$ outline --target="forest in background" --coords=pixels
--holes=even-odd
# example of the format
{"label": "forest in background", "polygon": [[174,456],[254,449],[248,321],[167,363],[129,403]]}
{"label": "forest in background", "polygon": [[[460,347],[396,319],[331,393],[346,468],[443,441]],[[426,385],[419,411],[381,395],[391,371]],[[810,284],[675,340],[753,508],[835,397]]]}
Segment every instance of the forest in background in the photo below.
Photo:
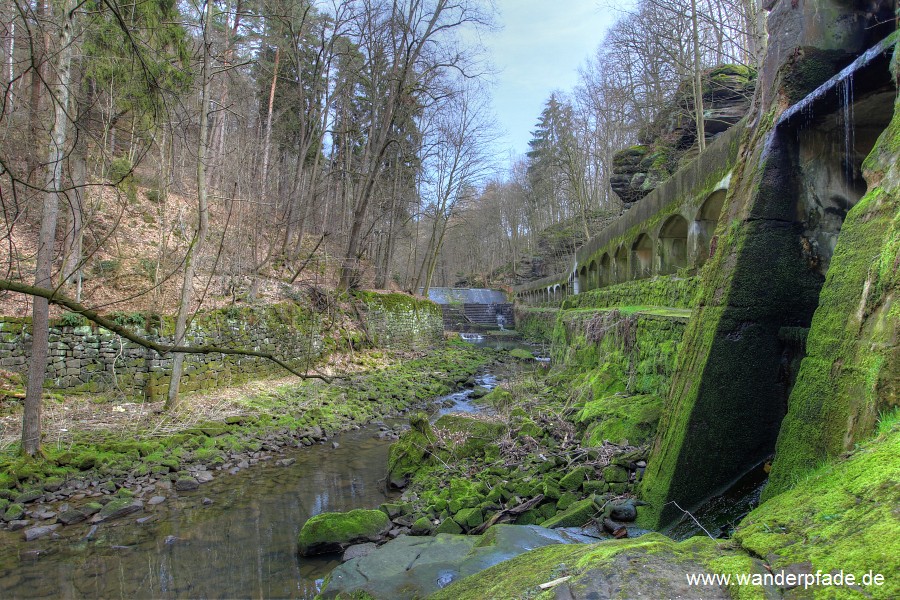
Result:
{"label": "forest in background", "polygon": [[[705,148],[703,105],[702,72],[720,63],[757,64],[765,46],[757,0],[643,0],[620,9],[621,17],[585,64],[576,90],[552,92],[537,122],[529,152],[506,173],[497,173],[490,102],[490,59],[478,41],[497,27],[497,14],[489,0],[232,0],[198,3],[169,0],[15,0],[0,8],[3,32],[0,122],[0,201],[4,226],[0,236],[4,312],[33,316],[34,336],[22,447],[39,438],[39,413],[29,427],[28,414],[40,395],[51,304],[64,304],[84,316],[145,307],[176,315],[175,344],[180,344],[194,311],[225,303],[292,295],[297,284],[344,289],[363,287],[414,291],[434,285],[502,285],[541,275],[535,264],[554,264],[622,209],[609,184],[614,151],[654,135],[661,119],[694,122],[697,152]],[[169,399],[175,401],[183,354],[176,353]],[[682,99],[673,113],[665,108],[678,93]]]}
{"label": "forest in background", "polygon": [[[73,3],[17,2],[3,8],[3,110],[0,116],[4,268],[7,279],[33,280],[44,196],[55,193],[60,209],[52,262],[54,280],[98,305],[148,297],[153,305],[174,307],[188,261],[208,298],[251,299],[276,284],[313,278],[319,284],[416,290],[431,285],[507,285],[528,277],[531,259],[558,261],[622,209],[609,185],[613,152],[652,135],[659,114],[694,74],[726,62],[755,66],[764,48],[759,3],[751,0],[642,0],[622,14],[584,65],[576,89],[552,92],[537,119],[530,150],[503,173],[494,156],[496,133],[490,113],[490,60],[476,41],[496,26],[497,16],[487,1],[410,0],[406,2],[277,0],[263,2],[240,0],[200,5],[163,0]],[[201,211],[207,214],[206,232],[199,225]],[[684,106],[688,120],[697,106]]]}

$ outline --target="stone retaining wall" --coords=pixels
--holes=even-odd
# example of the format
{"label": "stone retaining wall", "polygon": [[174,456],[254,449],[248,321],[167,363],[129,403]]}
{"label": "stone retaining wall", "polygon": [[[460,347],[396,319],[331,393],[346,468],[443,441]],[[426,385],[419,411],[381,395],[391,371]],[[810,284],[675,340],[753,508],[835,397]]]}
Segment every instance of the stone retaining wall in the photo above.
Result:
{"label": "stone retaining wall", "polygon": [[[173,357],[165,357],[71,315],[51,325],[46,387],[60,391],[117,393],[123,396],[158,401],[166,397]],[[231,307],[197,315],[187,333],[184,344],[195,346],[207,345],[269,352],[299,369],[312,365],[339,343],[324,328],[322,316],[292,301],[263,307]],[[440,310],[434,303],[410,299],[419,310],[407,310],[396,303],[374,302],[363,311],[376,345],[393,348],[419,348],[443,339]],[[212,353],[186,355],[181,391],[188,392],[229,385],[284,371],[273,362],[261,358]],[[0,368],[25,373],[31,344],[31,319],[0,317]],[[173,343],[174,318],[155,315],[131,314],[117,317],[119,322],[134,329],[151,340],[168,344]]]}

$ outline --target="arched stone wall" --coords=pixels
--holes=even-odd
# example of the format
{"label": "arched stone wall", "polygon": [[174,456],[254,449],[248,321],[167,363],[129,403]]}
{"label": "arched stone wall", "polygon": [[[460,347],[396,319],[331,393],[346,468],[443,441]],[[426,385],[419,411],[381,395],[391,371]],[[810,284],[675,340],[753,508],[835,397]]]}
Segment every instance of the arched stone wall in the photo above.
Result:
{"label": "arched stone wall", "polygon": [[630,279],[640,279],[650,277],[653,273],[654,249],[653,241],[647,233],[640,233],[631,245],[630,262],[631,260],[631,268]]}
{"label": "arched stone wall", "polygon": [[695,220],[692,224],[689,239],[693,264],[699,268],[707,261],[713,249],[711,244],[716,226],[720,217],[726,196],[726,189],[719,189],[712,193],[703,203],[698,212]]}
{"label": "arched stone wall", "polygon": [[615,254],[614,263],[614,277],[612,281],[615,283],[621,283],[629,280],[628,265],[628,248],[625,244],[621,244]]}
{"label": "arched stone wall", "polygon": [[658,271],[659,275],[666,275],[674,273],[688,265],[687,247],[688,235],[688,221],[678,213],[670,217],[665,221],[660,230],[657,243]]}
{"label": "arched stone wall", "polygon": [[613,280],[612,265],[612,261],[608,253],[604,253],[601,257],[598,278],[598,287],[604,287],[610,284]]}

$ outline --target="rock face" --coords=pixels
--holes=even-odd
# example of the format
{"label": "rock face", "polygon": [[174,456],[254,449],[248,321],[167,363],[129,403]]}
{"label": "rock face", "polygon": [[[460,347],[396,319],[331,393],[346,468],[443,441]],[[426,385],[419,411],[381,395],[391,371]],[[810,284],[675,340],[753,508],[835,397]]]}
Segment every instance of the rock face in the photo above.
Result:
{"label": "rock face", "polygon": [[298,552],[304,556],[342,551],[352,545],[368,542],[380,541],[391,528],[391,523],[386,513],[379,510],[360,510],[343,513],[324,513],[314,516],[305,523],[300,532],[298,542]]}
{"label": "rock face", "polygon": [[432,537],[419,537],[401,536],[362,557],[348,561],[333,571],[321,598],[335,598],[339,595],[363,591],[377,598],[423,598],[456,581],[532,549],[552,545],[582,543],[593,540],[584,536],[563,531],[553,531],[535,526],[496,525],[482,536],[470,536],[442,534]]}
{"label": "rock face", "polygon": [[[679,167],[679,161],[696,142],[696,127],[693,115],[693,96],[690,82],[685,82],[680,87],[669,106],[660,113],[653,124],[639,134],[640,144],[619,151],[613,155],[613,173],[610,179],[612,189],[627,206],[642,198],[670,176]],[[711,138],[725,131],[740,120],[748,112],[755,87],[755,73],[746,67],[735,65],[722,65],[703,74],[704,125],[707,138]]]}

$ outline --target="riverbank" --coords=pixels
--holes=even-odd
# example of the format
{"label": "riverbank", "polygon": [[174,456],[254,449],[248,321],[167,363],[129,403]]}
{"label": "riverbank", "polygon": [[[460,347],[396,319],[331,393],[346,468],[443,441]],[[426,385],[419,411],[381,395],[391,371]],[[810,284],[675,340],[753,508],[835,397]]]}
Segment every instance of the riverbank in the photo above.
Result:
{"label": "riverbank", "polygon": [[[26,539],[52,535],[58,527],[85,521],[96,523],[141,511],[149,503],[163,501],[170,492],[189,491],[224,474],[235,474],[262,461],[275,460],[285,449],[329,443],[334,435],[388,415],[401,414],[466,384],[474,385],[474,374],[494,356],[494,352],[453,341],[429,353],[374,351],[360,352],[332,362],[332,369],[348,377],[329,384],[316,380],[298,381],[284,380],[267,381],[184,400],[185,409],[171,415],[158,412],[158,406],[136,403],[108,403],[92,406],[90,396],[64,396],[52,410],[55,439],[47,439],[40,459],[19,456],[13,444],[0,451],[0,512],[5,530],[24,530]],[[18,416],[14,413],[5,417],[11,422]]]}

